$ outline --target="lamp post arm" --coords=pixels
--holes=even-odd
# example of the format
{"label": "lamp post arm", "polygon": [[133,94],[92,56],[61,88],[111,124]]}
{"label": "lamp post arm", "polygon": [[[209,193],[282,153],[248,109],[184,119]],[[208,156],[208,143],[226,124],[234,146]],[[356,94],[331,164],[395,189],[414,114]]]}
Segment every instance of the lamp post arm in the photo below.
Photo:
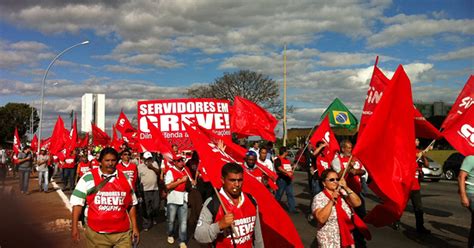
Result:
{"label": "lamp post arm", "polygon": [[80,43],[79,43],[67,48],[61,52],[51,61],[46,70],[42,81],[41,94],[40,116],[40,118],[38,130],[39,130],[38,137],[38,146],[37,151],[39,154],[41,146],[42,130],[43,111],[44,101],[44,97],[45,81],[49,71],[56,60],[60,58],[63,54],[72,49],[76,47],[81,45],[85,45],[89,43],[89,41],[85,41]]}

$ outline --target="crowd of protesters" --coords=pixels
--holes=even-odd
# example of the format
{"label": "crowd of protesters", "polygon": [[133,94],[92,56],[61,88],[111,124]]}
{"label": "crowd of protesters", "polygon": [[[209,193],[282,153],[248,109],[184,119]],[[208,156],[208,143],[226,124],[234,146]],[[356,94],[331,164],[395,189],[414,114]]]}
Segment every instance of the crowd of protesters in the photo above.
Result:
{"label": "crowd of protesters", "polygon": [[[157,224],[160,214],[166,216],[167,242],[185,248],[191,236],[201,243],[212,243],[224,247],[232,247],[230,239],[233,231],[228,231],[236,219],[256,216],[251,237],[235,247],[263,247],[258,213],[258,205],[252,197],[241,192],[244,170],[250,173],[268,188],[279,202],[286,193],[286,203],[280,203],[292,214],[300,213],[296,207],[293,189],[293,174],[297,165],[308,171],[308,187],[311,194],[310,209],[307,220],[316,224],[316,236],[319,247],[366,247],[367,229],[362,220],[366,214],[365,201],[369,176],[362,163],[351,156],[352,142],[344,139],[340,144],[341,150],[333,156],[328,156],[325,151],[327,144],[321,140],[314,148],[311,144],[301,154],[297,154],[298,161],[292,163],[288,158],[287,147],[280,147],[276,153],[271,142],[261,147],[257,141],[248,149],[243,166],[231,163],[225,165],[222,171],[223,188],[218,192],[199,174],[199,154],[195,151],[180,151],[176,145],[172,146],[174,157],[168,161],[159,153],[133,151],[124,144],[118,150],[108,147],[90,147],[74,150],[63,156],[51,156],[47,150],[42,148],[37,155],[27,144],[15,157],[10,150],[0,149],[0,179],[3,184],[8,174],[19,178],[19,189],[22,194],[30,195],[29,177],[38,172],[38,192],[50,192],[50,181],[62,181],[62,190],[72,192],[70,201],[73,208],[72,237],[79,240],[78,221],[86,221],[85,236],[89,247],[130,247],[139,242],[139,230],[147,231]],[[423,226],[423,212],[418,183],[410,194],[415,210],[417,233],[425,235],[431,232]],[[256,165],[257,163],[278,174],[276,191],[269,187],[268,178]],[[472,208],[472,189],[461,187],[461,198],[464,205]],[[474,171],[471,158],[460,175],[463,181],[472,180]],[[416,177],[426,163],[423,153],[417,152],[419,167]],[[216,194],[220,194],[224,202],[216,203]],[[225,211],[226,207],[232,209],[231,213]],[[399,228],[396,221],[394,228]]]}

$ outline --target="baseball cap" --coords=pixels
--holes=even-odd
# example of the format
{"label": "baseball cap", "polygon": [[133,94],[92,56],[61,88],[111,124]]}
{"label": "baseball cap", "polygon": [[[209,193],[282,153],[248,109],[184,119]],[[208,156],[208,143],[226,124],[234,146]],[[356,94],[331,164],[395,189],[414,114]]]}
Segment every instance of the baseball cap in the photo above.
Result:
{"label": "baseball cap", "polygon": [[256,152],[252,151],[248,151],[246,154],[246,156],[253,156],[257,157],[257,156]]}
{"label": "baseball cap", "polygon": [[153,157],[151,153],[149,152],[145,152],[143,156],[145,158],[143,159],[148,159]]}

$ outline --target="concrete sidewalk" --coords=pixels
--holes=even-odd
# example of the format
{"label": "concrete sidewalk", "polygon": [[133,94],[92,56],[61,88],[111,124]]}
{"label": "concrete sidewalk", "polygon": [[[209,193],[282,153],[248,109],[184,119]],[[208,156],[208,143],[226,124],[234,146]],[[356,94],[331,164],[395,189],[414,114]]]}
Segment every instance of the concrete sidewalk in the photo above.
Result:
{"label": "concrete sidewalk", "polygon": [[71,213],[50,182],[49,187],[50,193],[39,192],[38,179],[35,175],[30,180],[29,188],[30,194],[26,195],[20,193],[18,180],[11,177],[7,178],[5,186],[0,186],[0,247],[4,248],[15,247],[85,247],[84,238],[81,238],[81,242],[77,243],[72,242],[70,230],[71,224]]}

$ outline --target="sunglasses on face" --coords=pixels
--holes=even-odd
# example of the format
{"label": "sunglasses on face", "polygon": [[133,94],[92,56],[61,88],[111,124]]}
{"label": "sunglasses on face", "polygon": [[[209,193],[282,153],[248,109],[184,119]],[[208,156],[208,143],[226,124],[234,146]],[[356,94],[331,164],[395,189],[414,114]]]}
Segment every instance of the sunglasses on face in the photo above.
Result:
{"label": "sunglasses on face", "polygon": [[335,182],[335,181],[339,182],[340,180],[340,178],[332,178],[328,179],[325,179],[330,182]]}
{"label": "sunglasses on face", "polygon": [[122,154],[122,156],[130,156],[130,154],[129,153],[126,153]]}

